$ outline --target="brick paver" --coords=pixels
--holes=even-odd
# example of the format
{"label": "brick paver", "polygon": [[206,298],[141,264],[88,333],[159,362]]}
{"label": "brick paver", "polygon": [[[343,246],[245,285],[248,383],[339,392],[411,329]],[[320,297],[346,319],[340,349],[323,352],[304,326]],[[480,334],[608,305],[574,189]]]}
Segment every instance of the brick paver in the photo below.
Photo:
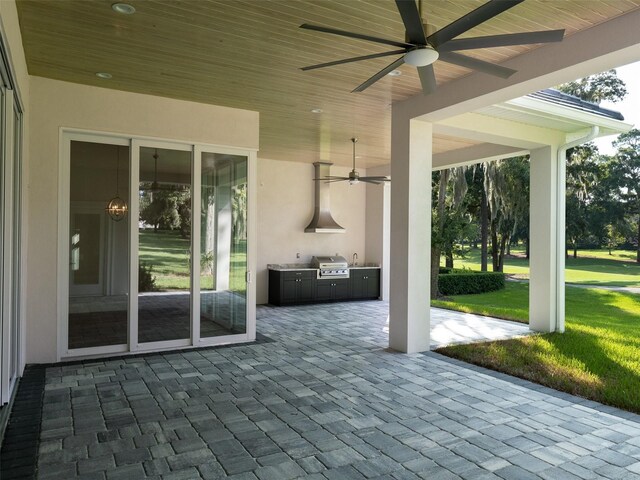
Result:
{"label": "brick paver", "polygon": [[378,301],[356,303],[274,308],[258,307],[258,330],[275,342],[62,365],[47,368],[38,460],[38,478],[166,479],[229,478],[275,480],[304,477],[312,479],[419,479],[541,479],[640,478],[640,424],[636,416],[450,360],[432,353],[408,355],[387,351],[386,306]]}

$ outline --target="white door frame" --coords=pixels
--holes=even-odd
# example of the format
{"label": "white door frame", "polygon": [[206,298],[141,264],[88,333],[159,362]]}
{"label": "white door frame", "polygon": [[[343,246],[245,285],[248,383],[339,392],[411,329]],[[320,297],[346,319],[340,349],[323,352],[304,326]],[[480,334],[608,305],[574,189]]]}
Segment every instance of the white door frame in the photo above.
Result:
{"label": "white door frame", "polygon": [[[256,197],[257,177],[257,150],[194,142],[64,128],[59,131],[58,252],[58,338],[57,359],[106,356],[112,354],[128,354],[214,345],[231,344],[252,341],[256,339],[256,289],[255,280],[257,245]],[[246,156],[248,164],[247,247],[247,304],[246,333],[200,339],[199,310],[200,306],[199,261],[192,261],[191,282],[191,337],[187,339],[145,343],[138,342],[138,285],[139,237],[138,232],[139,196],[134,194],[139,188],[140,147],[161,148],[192,152],[192,218],[198,218],[199,214],[194,207],[200,208],[200,170],[201,152],[208,152]],[[71,141],[91,142],[126,146],[130,146],[130,188],[129,213],[127,217],[129,224],[129,319],[128,344],[69,350],[68,345],[69,279],[69,250],[67,246],[70,210],[70,149]],[[199,258],[199,221],[192,221],[192,258]]]}

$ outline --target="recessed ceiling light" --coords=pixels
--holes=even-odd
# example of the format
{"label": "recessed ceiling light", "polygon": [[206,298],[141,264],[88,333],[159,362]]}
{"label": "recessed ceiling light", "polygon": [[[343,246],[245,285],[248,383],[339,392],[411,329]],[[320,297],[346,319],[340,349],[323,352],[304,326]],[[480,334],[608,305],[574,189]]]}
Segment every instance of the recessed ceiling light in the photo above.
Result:
{"label": "recessed ceiling light", "polygon": [[116,3],[112,4],[112,9],[116,12],[121,14],[130,15],[136,12],[136,10],[132,5],[125,3]]}
{"label": "recessed ceiling light", "polygon": [[98,77],[102,79],[111,79],[112,77],[113,76],[109,73],[105,72],[99,72],[95,74]]}
{"label": "recessed ceiling light", "polygon": [[386,75],[391,76],[393,77],[402,75],[402,72],[399,70],[393,70]]}
{"label": "recessed ceiling light", "polygon": [[323,112],[323,110],[319,108],[315,108],[311,109],[311,112],[315,114],[319,114]]}

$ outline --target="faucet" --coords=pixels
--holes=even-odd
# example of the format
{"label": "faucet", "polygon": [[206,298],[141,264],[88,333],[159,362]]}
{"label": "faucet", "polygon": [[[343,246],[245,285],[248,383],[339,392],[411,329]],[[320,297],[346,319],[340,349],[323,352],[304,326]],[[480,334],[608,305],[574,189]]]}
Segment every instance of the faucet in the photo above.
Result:
{"label": "faucet", "polygon": [[352,260],[352,265],[357,265],[357,262],[356,261],[358,257],[357,253],[353,253]]}

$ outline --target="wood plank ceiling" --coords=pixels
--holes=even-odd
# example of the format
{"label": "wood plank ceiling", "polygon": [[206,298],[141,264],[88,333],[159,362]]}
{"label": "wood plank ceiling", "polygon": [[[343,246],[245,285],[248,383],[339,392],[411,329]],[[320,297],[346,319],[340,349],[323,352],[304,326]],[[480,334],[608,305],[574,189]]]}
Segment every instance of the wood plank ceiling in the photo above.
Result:
{"label": "wood plank ceiling", "polygon": [[[403,65],[401,77],[386,77],[363,93],[351,94],[351,90],[393,60],[395,56],[305,72],[298,69],[302,66],[385,51],[386,46],[299,29],[301,23],[311,23],[404,41],[404,29],[393,0],[223,0],[130,0],[137,13],[125,16],[112,11],[113,0],[18,0],[17,4],[29,74],[71,82],[251,110],[260,111],[260,157],[285,160],[311,162],[321,159],[349,166],[351,159],[351,136],[358,136],[358,165],[365,167],[388,163],[390,148],[390,104],[420,94],[420,84],[414,67]],[[579,1],[529,0],[479,26],[461,37],[565,28],[568,36],[639,7],[640,0]],[[485,2],[478,0],[424,0],[423,17],[438,30]],[[469,51],[464,53],[497,64],[538,46],[534,45]],[[439,84],[470,74],[466,69],[436,61],[435,70]],[[451,137],[434,139],[436,153],[470,146]],[[96,77],[95,72],[110,72],[114,78],[105,81]],[[319,107],[321,114],[310,112]]]}

